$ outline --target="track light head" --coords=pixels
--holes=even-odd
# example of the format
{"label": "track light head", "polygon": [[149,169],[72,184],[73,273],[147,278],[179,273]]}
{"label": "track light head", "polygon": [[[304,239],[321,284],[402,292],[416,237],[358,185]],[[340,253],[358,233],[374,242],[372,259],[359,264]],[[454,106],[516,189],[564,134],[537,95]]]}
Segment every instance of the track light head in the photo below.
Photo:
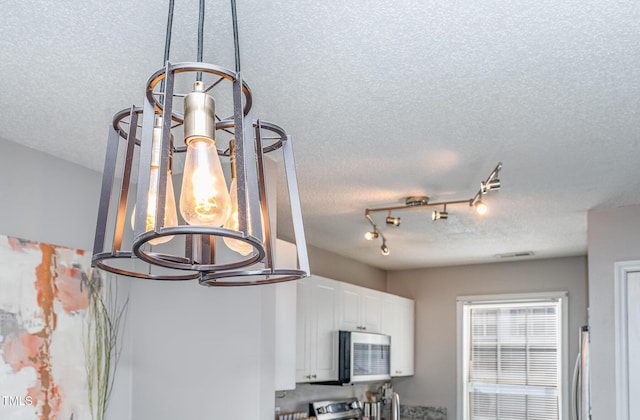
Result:
{"label": "track light head", "polygon": [[386,245],[386,241],[383,241],[383,242],[380,248],[381,255],[385,256],[389,255],[390,252],[388,246]]}
{"label": "track light head", "polygon": [[433,221],[443,219],[448,219],[448,212],[446,211],[433,211],[432,214],[432,219]]}
{"label": "track light head", "polygon": [[395,226],[399,226],[401,222],[401,218],[399,217],[397,217],[387,216],[386,221],[387,224]]}
{"label": "track light head", "polygon": [[370,231],[365,234],[365,239],[368,240],[372,240],[378,237],[379,236],[378,232],[374,230],[375,231]]}
{"label": "track light head", "polygon": [[481,190],[482,194],[484,194],[490,191],[495,191],[501,188],[501,183],[499,179],[492,179],[490,180],[485,182],[485,181],[481,182]]}
{"label": "track light head", "polygon": [[480,200],[477,200],[474,206],[476,211],[479,215],[485,215],[488,210],[488,209],[487,205]]}

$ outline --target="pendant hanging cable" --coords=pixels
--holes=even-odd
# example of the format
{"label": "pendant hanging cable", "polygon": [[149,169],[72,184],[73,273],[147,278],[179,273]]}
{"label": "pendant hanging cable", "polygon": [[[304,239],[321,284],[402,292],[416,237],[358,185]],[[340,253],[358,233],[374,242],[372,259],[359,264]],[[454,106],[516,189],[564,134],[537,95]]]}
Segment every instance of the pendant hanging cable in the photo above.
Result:
{"label": "pendant hanging cable", "polygon": [[236,2],[235,0],[231,0],[232,19],[233,25],[234,46],[235,58],[235,68],[236,72],[240,73],[240,59],[239,44],[238,25],[237,21]]}
{"label": "pendant hanging cable", "polygon": [[170,51],[171,40],[172,30],[173,17],[174,13],[174,0],[169,0],[169,7],[167,21],[165,41],[164,56],[164,60],[163,65],[166,65],[166,63],[169,59]]}
{"label": "pendant hanging cable", "polygon": [[[168,12],[166,29],[165,42],[163,62],[163,66],[165,66],[169,59],[170,53],[171,38],[172,32],[172,27],[174,11],[174,0],[169,0],[169,7]],[[161,82],[160,92],[164,92],[164,86],[165,82],[164,78]],[[164,98],[161,98],[161,101],[164,102]]]}
{"label": "pendant hanging cable", "polygon": [[[198,30],[198,34],[197,57],[197,62],[203,62],[203,32],[204,26],[205,4],[205,0],[199,0],[199,11]],[[197,72],[197,81],[202,81],[202,72]]]}

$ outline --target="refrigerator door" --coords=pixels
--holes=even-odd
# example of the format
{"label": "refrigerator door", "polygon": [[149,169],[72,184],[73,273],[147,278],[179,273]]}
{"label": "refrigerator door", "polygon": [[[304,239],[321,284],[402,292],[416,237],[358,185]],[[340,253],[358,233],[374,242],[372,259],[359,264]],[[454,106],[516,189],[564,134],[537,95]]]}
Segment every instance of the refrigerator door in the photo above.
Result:
{"label": "refrigerator door", "polygon": [[576,360],[572,384],[571,413],[572,420],[591,420],[590,387],[589,356],[589,343],[590,339],[588,326],[582,326],[580,333],[580,350]]}
{"label": "refrigerator door", "polygon": [[589,352],[590,348],[589,326],[583,326],[581,330],[580,363],[580,388],[581,396],[580,394],[579,420],[591,420],[590,382],[590,356]]}
{"label": "refrigerator door", "polygon": [[579,396],[580,369],[581,356],[578,352],[574,366],[574,367],[571,385],[570,406],[570,416],[571,420],[579,420],[578,414],[580,405]]}
{"label": "refrigerator door", "polygon": [[573,372],[573,380],[571,386],[571,420],[591,420],[591,375],[589,371],[589,326],[580,327],[580,349]]}

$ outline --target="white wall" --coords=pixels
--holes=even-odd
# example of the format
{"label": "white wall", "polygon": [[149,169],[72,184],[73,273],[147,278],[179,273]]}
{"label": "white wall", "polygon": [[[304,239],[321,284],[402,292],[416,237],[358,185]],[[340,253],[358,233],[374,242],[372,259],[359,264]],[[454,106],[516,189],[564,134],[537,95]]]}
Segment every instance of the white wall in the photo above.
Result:
{"label": "white wall", "polygon": [[614,263],[618,261],[640,260],[640,206],[630,206],[615,209],[595,210],[588,212],[588,231],[589,281],[590,299],[589,297],[591,336],[592,420],[613,420],[616,407],[614,335]]}
{"label": "white wall", "polygon": [[93,245],[101,176],[95,172],[5,140],[0,139],[0,203],[0,233],[13,236],[80,249],[91,250]]}
{"label": "white wall", "polygon": [[416,304],[416,321],[415,376],[394,380],[394,389],[400,394],[401,404],[446,407],[449,419],[456,419],[456,371],[457,367],[456,352],[456,296],[472,295],[552,291],[569,291],[569,365],[564,373],[570,381],[574,361],[578,351],[578,328],[586,323],[587,287],[587,262],[585,257],[553,259],[437,268],[388,272],[387,291],[414,299]]}
{"label": "white wall", "polygon": [[[273,358],[273,350],[268,348],[269,341],[262,334],[269,306],[273,304],[270,286],[235,288],[205,288],[191,282],[183,284],[136,282],[132,286],[131,318],[134,335],[133,380],[133,419],[173,420],[178,419],[232,419],[243,420],[270,419],[273,415],[273,363],[265,363],[263,352]],[[267,406],[260,400],[268,395]]]}

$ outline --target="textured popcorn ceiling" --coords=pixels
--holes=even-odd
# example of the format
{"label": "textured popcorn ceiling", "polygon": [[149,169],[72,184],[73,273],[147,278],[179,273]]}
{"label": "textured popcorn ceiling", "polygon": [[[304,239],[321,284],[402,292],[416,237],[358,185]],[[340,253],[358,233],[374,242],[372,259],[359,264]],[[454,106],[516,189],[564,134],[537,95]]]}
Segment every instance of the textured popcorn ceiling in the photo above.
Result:
{"label": "textured popcorn ceiling", "polygon": [[[640,204],[640,3],[635,0],[442,1],[328,0],[324,1],[238,0],[243,75],[254,93],[255,115],[283,126],[293,136],[308,243],[384,269],[397,269],[498,260],[494,255],[532,250],[537,258],[585,254],[588,209]],[[25,0],[4,5],[0,30],[0,136],[97,170],[102,170],[108,124],[116,111],[141,102],[147,77],[162,65],[167,1],[43,1]],[[479,219],[465,206],[449,207],[450,220],[432,223],[429,211],[404,211],[400,228],[382,226],[392,253],[387,258],[379,255],[379,242],[366,242],[362,236],[369,228],[363,209],[404,203],[405,196],[423,194],[438,200],[470,198],[498,161],[503,161],[502,190],[486,198],[491,213]],[[208,2],[204,61],[234,68],[229,4],[225,1]],[[171,61],[192,61],[195,56],[197,0],[177,0]],[[282,235],[291,235],[287,225],[280,223]],[[375,214],[376,220],[383,226],[385,214]]]}

